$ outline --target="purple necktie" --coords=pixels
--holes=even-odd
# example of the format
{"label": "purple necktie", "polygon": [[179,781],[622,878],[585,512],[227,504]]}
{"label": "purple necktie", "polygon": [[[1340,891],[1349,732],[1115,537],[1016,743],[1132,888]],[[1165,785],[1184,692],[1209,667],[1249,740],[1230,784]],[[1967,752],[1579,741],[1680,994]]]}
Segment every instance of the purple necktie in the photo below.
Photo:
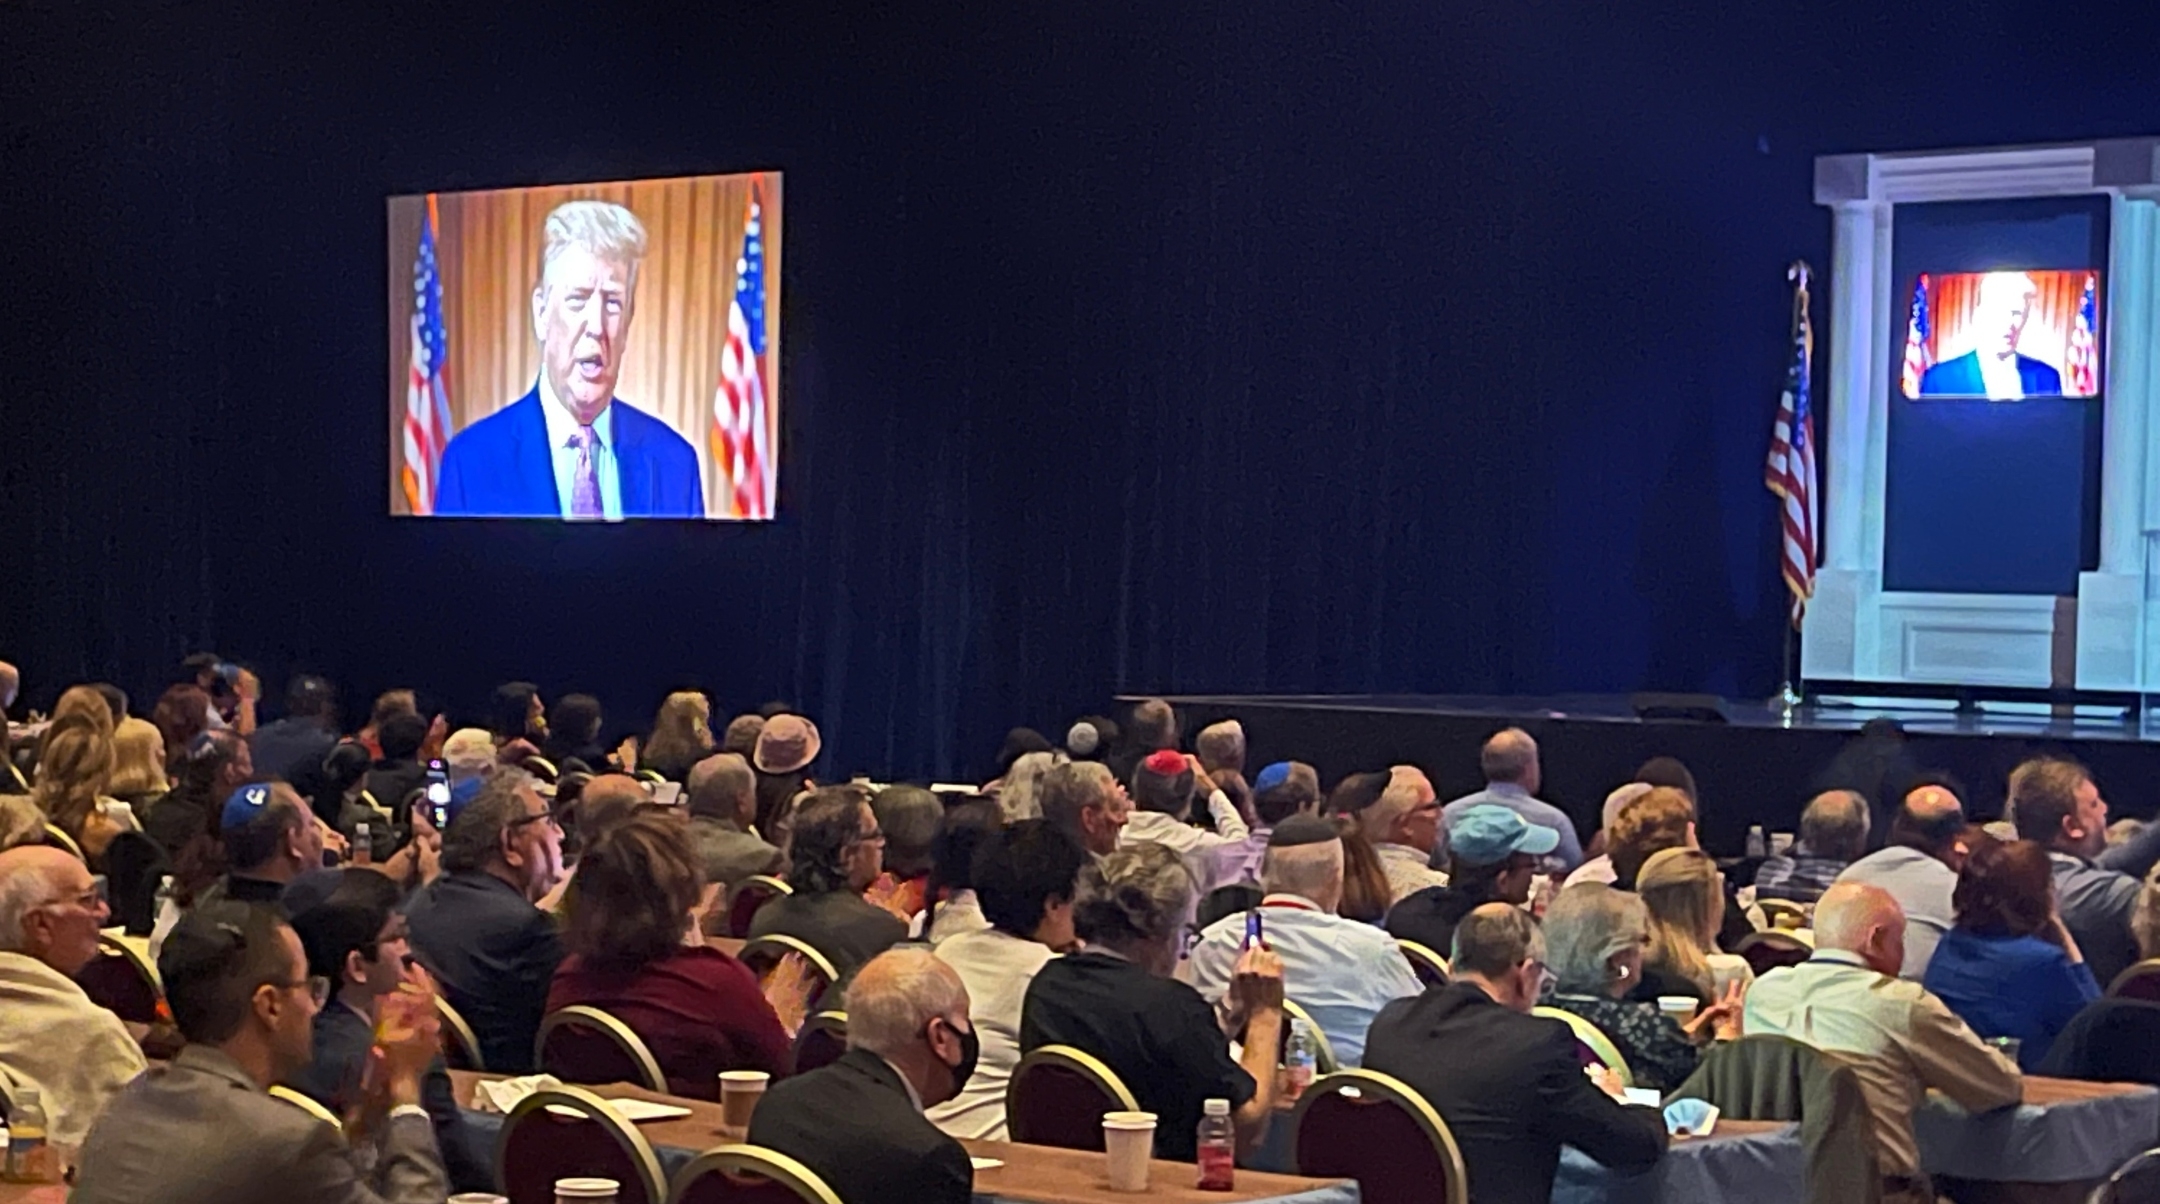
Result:
{"label": "purple necktie", "polygon": [[604,517],[594,452],[599,442],[593,427],[584,424],[571,438],[569,445],[577,451],[573,474],[571,517],[579,519],[598,519]]}

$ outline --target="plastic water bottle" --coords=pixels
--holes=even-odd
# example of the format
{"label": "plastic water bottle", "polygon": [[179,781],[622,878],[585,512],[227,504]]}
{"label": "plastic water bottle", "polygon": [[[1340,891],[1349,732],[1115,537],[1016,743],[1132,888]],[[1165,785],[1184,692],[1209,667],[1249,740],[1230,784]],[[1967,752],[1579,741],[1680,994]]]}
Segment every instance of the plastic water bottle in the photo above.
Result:
{"label": "plastic water bottle", "polygon": [[47,1121],[38,1089],[21,1088],[9,1116],[5,1179],[9,1182],[24,1184],[49,1184],[62,1182],[55,1150],[47,1142]]}
{"label": "plastic water bottle", "polygon": [[1764,828],[1760,825],[1751,825],[1747,832],[1745,850],[1746,858],[1753,860],[1760,860],[1766,857],[1768,852]]}
{"label": "plastic water bottle", "polygon": [[170,874],[162,876],[155,896],[155,910],[149,942],[148,955],[152,963],[156,962],[166,936],[177,923],[182,913],[175,900],[175,878]]}
{"label": "plastic water bottle", "polygon": [[355,866],[371,866],[373,861],[371,832],[369,823],[362,822],[355,825],[355,835],[352,842],[352,861]]}
{"label": "plastic water bottle", "polygon": [[1282,1093],[1287,1103],[1297,1101],[1313,1079],[1317,1058],[1316,1043],[1305,1021],[1301,1019],[1291,1019],[1291,1031],[1284,1058],[1285,1075]]}
{"label": "plastic water bottle", "polygon": [[1198,1189],[1211,1191],[1234,1191],[1235,1134],[1228,1100],[1218,1098],[1205,1100],[1203,1114],[1197,1130]]}

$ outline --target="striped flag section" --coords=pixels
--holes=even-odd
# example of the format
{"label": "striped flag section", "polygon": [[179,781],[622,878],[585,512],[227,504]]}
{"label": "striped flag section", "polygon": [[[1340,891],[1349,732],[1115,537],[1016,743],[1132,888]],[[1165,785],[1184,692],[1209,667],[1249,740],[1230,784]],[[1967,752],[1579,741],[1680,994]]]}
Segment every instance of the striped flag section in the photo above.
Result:
{"label": "striped flag section", "polygon": [[414,302],[411,326],[411,351],[406,408],[402,432],[403,464],[401,480],[410,513],[425,516],[433,513],[441,456],[451,434],[445,367],[447,344],[436,249],[438,222],[437,196],[431,193],[426,197],[426,212],[414,269]]}
{"label": "striped flag section", "polygon": [[[1792,596],[1791,620],[1797,628],[1813,591],[1818,555],[1818,526],[1816,444],[1810,401],[1812,342],[1807,271],[1804,266],[1797,266],[1793,337],[1793,358],[1774,424],[1765,475],[1765,486],[1781,499],[1782,575]],[[1908,355],[1906,373],[1917,387]]]}
{"label": "striped flag section", "polygon": [[711,441],[714,465],[724,484],[722,503],[726,517],[741,519],[771,519],[775,489],[774,458],[768,445],[767,397],[762,368],[766,345],[763,220],[760,183],[753,177],[749,194],[742,250],[736,265],[736,285],[727,318],[727,336],[722,355],[720,381],[714,400],[714,428]]}

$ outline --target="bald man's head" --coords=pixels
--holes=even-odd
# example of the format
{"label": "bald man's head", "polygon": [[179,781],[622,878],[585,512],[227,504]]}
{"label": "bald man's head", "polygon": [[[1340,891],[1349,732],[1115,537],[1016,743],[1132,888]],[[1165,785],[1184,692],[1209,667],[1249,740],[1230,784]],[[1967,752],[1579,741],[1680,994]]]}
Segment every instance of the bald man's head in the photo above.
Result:
{"label": "bald man's head", "polygon": [[1528,733],[1518,728],[1508,728],[1490,737],[1481,748],[1480,759],[1481,769],[1488,783],[1517,785],[1533,793],[1539,788],[1541,772],[1537,744]]}
{"label": "bald man's head", "polygon": [[108,914],[86,865],[73,855],[51,846],[27,845],[0,852],[0,951],[26,955],[71,978],[97,955],[99,930]]}
{"label": "bald man's head", "polygon": [[9,663],[0,660],[0,710],[4,710],[12,706],[17,696],[20,684],[20,675],[18,669]]}
{"label": "bald man's head", "polygon": [[576,818],[580,839],[587,842],[631,817],[652,798],[645,785],[624,774],[607,774],[593,778],[578,796]]}
{"label": "bald man's head", "polygon": [[1888,843],[1917,850],[1947,862],[1951,859],[1966,822],[1962,804],[1957,795],[1945,785],[1930,783],[1915,787],[1905,795],[1894,817],[1887,837]]}
{"label": "bald man's head", "polygon": [[1841,882],[1827,890],[1817,903],[1813,919],[1816,948],[1839,950],[1858,955],[1867,966],[1885,975],[1896,976],[1903,967],[1905,917],[1895,898],[1877,886]]}

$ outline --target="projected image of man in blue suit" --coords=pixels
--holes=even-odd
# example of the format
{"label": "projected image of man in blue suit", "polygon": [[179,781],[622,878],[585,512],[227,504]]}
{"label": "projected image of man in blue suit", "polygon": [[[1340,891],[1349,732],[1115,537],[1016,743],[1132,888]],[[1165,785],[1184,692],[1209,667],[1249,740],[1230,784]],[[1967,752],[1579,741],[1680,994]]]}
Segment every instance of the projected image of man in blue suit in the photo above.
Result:
{"label": "projected image of man in blue suit", "polygon": [[639,517],[703,518],[704,498],[696,455],[689,443],[666,423],[614,396],[634,308],[637,274],[648,243],[644,227],[627,208],[604,201],[571,201],[554,209],[546,219],[540,278],[531,295],[532,325],[542,353],[538,378],[525,396],[457,433],[444,452],[435,510],[438,515],[612,520]]}
{"label": "projected image of man in blue suit", "polygon": [[1919,385],[1921,396],[1964,396],[2003,400],[2062,395],[2060,371],[2053,365],[2018,353],[2018,345],[2026,326],[2037,287],[2029,275],[2015,271],[1986,273],[1978,285],[1978,303],[1971,322],[1977,337],[1975,350],[1932,366],[1924,374]]}

